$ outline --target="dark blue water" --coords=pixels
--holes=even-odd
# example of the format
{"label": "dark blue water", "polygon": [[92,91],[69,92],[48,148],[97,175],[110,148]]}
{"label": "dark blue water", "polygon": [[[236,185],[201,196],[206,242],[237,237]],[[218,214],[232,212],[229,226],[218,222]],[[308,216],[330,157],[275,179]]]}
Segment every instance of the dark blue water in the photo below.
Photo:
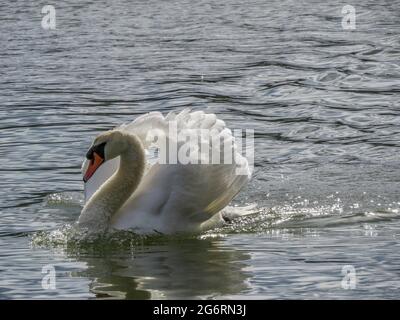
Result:
{"label": "dark blue water", "polygon": [[[400,1],[356,1],[356,30],[342,30],[342,1],[219,1],[88,1],[68,0],[56,5],[56,30],[44,30],[41,25],[43,1],[0,2],[0,299],[29,298],[272,298],[340,298],[399,298],[400,280],[400,200],[399,196],[400,182]],[[96,134],[128,121],[145,112],[179,110],[185,107],[216,113],[233,128],[255,129],[255,171],[252,181],[235,200],[236,204],[258,204],[259,214],[192,238],[160,238],[142,239],[124,235],[90,244],[75,241],[68,227],[79,217],[83,199],[80,166],[87,148]],[[42,267],[52,265],[56,272],[56,289],[42,289]],[[354,267],[350,288],[342,283],[344,266]]]}

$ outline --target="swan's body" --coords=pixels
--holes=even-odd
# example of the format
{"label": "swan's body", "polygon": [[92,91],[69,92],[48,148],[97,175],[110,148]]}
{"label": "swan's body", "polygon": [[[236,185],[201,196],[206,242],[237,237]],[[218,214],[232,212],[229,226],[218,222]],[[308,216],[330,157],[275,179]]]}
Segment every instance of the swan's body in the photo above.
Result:
{"label": "swan's body", "polygon": [[[86,203],[79,218],[79,224],[95,232],[111,229],[130,229],[139,233],[152,233],[156,232],[168,234],[179,232],[198,232],[214,226],[222,221],[221,212],[250,178],[250,170],[246,159],[237,153],[235,143],[230,150],[225,149],[221,151],[221,160],[224,153],[231,152],[236,154],[231,164],[157,164],[157,157],[149,161],[146,152],[152,147],[159,148],[159,155],[165,151],[160,143],[150,143],[147,136],[151,130],[156,130],[167,142],[172,141],[179,148],[184,142],[172,134],[169,124],[174,120],[177,125],[178,131],[186,129],[208,129],[212,134],[211,139],[233,139],[231,131],[225,127],[225,123],[212,114],[206,114],[202,112],[190,112],[186,110],[177,115],[170,113],[166,118],[160,113],[149,113],[138,118],[130,124],[122,126],[99,136],[94,143],[88,154],[91,159],[91,166],[94,162],[93,150],[101,149],[105,163],[92,171],[87,159],[83,167],[86,172],[91,171],[89,179],[85,185]],[[199,150],[197,154],[190,153],[190,158],[196,156],[202,158],[212,150]],[[199,138],[205,138],[199,131]],[[236,173],[240,166],[241,174]]]}

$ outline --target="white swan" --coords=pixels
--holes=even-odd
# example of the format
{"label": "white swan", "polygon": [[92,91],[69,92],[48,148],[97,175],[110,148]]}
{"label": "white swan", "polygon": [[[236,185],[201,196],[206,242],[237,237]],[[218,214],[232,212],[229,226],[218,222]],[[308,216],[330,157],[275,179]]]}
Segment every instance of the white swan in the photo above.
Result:
{"label": "white swan", "polygon": [[[234,141],[231,131],[226,127],[224,122],[213,115],[198,111],[193,113],[186,109],[178,114],[170,113],[165,117],[160,112],[152,112],[141,116],[131,123],[99,135],[94,141],[86,156],[83,166],[86,202],[78,221],[79,225],[93,232],[102,232],[112,229],[131,229],[140,234],[156,233],[170,234],[178,232],[199,232],[215,226],[222,221],[221,211],[249,180],[251,174],[247,160],[239,154],[235,143],[225,144]],[[231,164],[204,164],[160,163],[161,154],[166,153],[168,158],[174,151],[169,146],[177,145],[177,151],[186,146],[187,140],[181,139],[179,133],[190,128],[196,135],[197,140],[191,140],[191,148],[189,152],[190,161],[195,161],[194,157],[207,160],[207,155],[217,150],[222,160],[230,151],[235,155]],[[158,141],[149,141],[149,132],[159,134]],[[158,151],[155,156],[146,156],[154,147]],[[178,136],[172,134],[173,122],[177,126]],[[202,143],[212,141],[207,148],[202,148]],[[222,140],[226,143],[219,146],[213,142]],[[203,132],[210,132],[209,137]],[[236,170],[241,169],[241,174]]]}

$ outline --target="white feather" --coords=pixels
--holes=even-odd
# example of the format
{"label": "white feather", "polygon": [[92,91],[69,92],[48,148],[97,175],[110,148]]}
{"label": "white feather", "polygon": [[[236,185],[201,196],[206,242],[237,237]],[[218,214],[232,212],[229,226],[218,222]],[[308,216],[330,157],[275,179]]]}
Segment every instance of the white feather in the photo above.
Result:
{"label": "white feather", "polygon": [[[192,112],[186,109],[177,114],[171,112],[165,118],[160,112],[152,112],[139,117],[129,124],[121,125],[118,130],[130,132],[139,137],[148,154],[147,170],[138,187],[132,195],[112,218],[112,227],[119,229],[135,229],[139,232],[147,233],[156,231],[168,233],[179,231],[192,230],[210,224],[206,222],[218,214],[235,196],[250,178],[250,170],[246,159],[237,152],[231,130],[214,114],[206,114],[201,111]],[[153,145],[146,139],[149,132],[155,129],[164,134],[167,142],[177,142],[178,149],[187,141],[173,136],[168,126],[175,120],[179,133],[186,129],[196,130],[198,140],[197,151],[190,154],[191,158],[198,157],[207,160],[213,152],[218,152],[222,160],[227,153],[232,152],[236,155],[231,164],[160,164],[160,159],[151,152],[152,148],[166,148],[159,144]],[[119,160],[105,162],[85,186],[86,202],[99,187],[118,169]],[[228,150],[217,149],[215,142],[222,139],[233,142]],[[247,175],[236,175],[237,167],[247,168]],[[201,142],[211,142],[208,150],[201,149]],[[209,129],[206,132],[199,129]],[[162,152],[157,152],[159,157]]]}

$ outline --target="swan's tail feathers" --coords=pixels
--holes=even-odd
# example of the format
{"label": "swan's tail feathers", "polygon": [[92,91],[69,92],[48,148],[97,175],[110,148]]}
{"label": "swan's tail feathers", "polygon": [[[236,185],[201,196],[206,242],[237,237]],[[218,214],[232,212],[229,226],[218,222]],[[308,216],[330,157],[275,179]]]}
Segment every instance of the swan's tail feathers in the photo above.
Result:
{"label": "swan's tail feathers", "polygon": [[207,231],[214,228],[222,227],[226,222],[222,216],[223,215],[219,212],[211,217],[211,218],[204,222],[200,225],[200,231],[203,232]]}
{"label": "swan's tail feathers", "polygon": [[200,230],[203,232],[212,229],[220,227],[232,221],[241,217],[259,213],[259,209],[256,204],[251,204],[246,206],[228,206],[219,212],[215,214],[209,219],[201,224]]}
{"label": "swan's tail feathers", "polygon": [[246,216],[259,213],[259,208],[257,208],[257,204],[248,204],[250,205],[242,206],[228,206],[221,211],[222,219],[223,217],[224,221],[229,222],[235,219],[245,216]]}

